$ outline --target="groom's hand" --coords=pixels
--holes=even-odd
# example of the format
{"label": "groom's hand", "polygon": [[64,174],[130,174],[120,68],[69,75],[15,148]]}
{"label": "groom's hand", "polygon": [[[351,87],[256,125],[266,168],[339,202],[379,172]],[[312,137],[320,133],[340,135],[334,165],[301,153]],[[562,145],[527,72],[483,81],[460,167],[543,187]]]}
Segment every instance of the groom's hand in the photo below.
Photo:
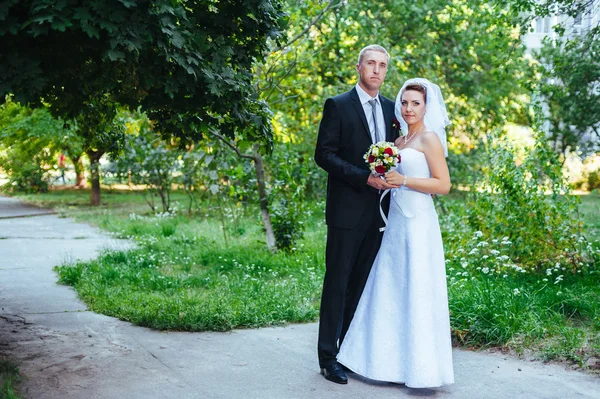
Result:
{"label": "groom's hand", "polygon": [[367,184],[372,187],[379,190],[383,190],[388,189],[397,188],[400,186],[387,183],[385,180],[378,176],[375,176],[371,174],[368,178]]}

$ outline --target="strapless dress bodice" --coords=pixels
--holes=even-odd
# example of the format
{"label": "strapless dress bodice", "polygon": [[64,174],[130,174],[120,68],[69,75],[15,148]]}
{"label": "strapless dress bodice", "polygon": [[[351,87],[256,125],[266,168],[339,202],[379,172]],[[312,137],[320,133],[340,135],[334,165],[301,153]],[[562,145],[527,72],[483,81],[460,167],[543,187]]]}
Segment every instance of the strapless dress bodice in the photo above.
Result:
{"label": "strapless dress bodice", "polygon": [[[404,216],[409,218],[414,217],[416,213],[433,209],[435,210],[434,204],[432,196],[406,187],[401,187],[392,190],[392,198],[394,205],[398,207]],[[431,178],[431,173],[424,153],[412,148],[405,148],[400,150],[401,160],[396,169],[399,173],[408,177],[409,182],[411,178]]]}

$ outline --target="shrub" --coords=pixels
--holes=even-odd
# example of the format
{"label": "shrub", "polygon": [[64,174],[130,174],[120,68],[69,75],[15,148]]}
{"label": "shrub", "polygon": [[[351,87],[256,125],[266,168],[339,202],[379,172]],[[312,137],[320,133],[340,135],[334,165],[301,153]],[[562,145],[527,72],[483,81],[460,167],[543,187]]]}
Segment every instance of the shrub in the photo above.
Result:
{"label": "shrub", "polygon": [[592,191],[595,189],[600,189],[600,170],[594,170],[596,171],[592,171],[587,174],[587,183],[588,191]]}
{"label": "shrub", "polygon": [[44,165],[48,165],[48,160],[44,153],[36,154],[32,154],[16,145],[11,148],[6,152],[6,156],[0,157],[0,166],[7,174],[9,178],[5,186],[8,191],[13,191],[32,193],[47,192],[51,177]]}
{"label": "shrub", "polygon": [[582,230],[583,224],[578,213],[578,198],[571,195],[564,179],[556,156],[548,146],[542,136],[538,136],[535,146],[526,152],[522,164],[515,163],[516,151],[507,140],[490,134],[486,148],[487,162],[472,183],[471,190],[466,196],[464,207],[456,203],[445,218],[445,244],[450,247],[448,261],[451,271],[459,280],[478,275],[495,274],[501,275],[530,273],[558,278],[566,272],[581,273],[598,264],[598,254],[586,240]]}
{"label": "shrub", "polygon": [[292,144],[278,144],[270,160],[273,182],[271,186],[270,205],[271,217],[277,248],[286,251],[292,250],[298,240],[302,238],[305,227],[302,220],[305,207],[305,196],[309,163],[306,154],[298,153]]}
{"label": "shrub", "polygon": [[144,194],[146,201],[153,211],[157,210],[154,199],[157,195],[161,201],[163,212],[169,212],[171,208],[171,196],[172,186],[175,181],[175,174],[179,169],[181,152],[171,148],[163,141],[158,138],[156,133],[150,129],[148,122],[144,119],[140,127],[139,134],[128,136],[122,155],[106,168],[106,172],[111,173],[124,179],[129,179],[134,184],[145,185]]}

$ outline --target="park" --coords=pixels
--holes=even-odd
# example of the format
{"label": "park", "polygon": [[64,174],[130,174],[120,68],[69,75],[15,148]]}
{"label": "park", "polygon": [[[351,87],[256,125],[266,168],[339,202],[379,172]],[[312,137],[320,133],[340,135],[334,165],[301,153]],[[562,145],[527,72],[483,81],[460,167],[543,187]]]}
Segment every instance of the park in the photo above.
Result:
{"label": "park", "polygon": [[[412,2],[326,1],[87,1],[29,0],[0,2],[0,398],[325,398],[358,397],[524,398],[597,398],[600,387],[600,5],[598,1],[555,0],[546,2],[465,0]],[[379,93],[394,101],[405,80],[420,76],[440,85],[449,113],[447,162],[452,183],[450,194],[433,196],[443,241],[456,383],[441,388],[421,389],[370,380],[352,372],[348,386],[333,385],[320,377],[316,349],[328,227],[326,223],[327,173],[314,162],[315,147],[325,101],[357,85],[356,60],[361,49],[375,42],[390,51],[389,70]]]}

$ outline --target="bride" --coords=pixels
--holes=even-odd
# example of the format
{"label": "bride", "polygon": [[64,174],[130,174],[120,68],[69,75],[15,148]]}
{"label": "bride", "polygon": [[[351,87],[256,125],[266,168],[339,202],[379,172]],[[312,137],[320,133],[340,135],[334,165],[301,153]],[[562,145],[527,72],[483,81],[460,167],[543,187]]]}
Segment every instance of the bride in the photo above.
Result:
{"label": "bride", "polygon": [[356,373],[375,380],[403,383],[412,388],[437,387],[454,383],[444,252],[438,220],[431,194],[448,194],[451,184],[446,160],[447,150],[445,128],[449,123],[446,108],[439,87],[424,78],[408,79],[396,97],[395,113],[405,135],[396,140],[395,145],[400,149],[401,161],[396,171],[389,172],[385,177],[387,182],[402,187],[392,190],[388,224],[380,248],[349,329],[340,347],[338,361]]}

